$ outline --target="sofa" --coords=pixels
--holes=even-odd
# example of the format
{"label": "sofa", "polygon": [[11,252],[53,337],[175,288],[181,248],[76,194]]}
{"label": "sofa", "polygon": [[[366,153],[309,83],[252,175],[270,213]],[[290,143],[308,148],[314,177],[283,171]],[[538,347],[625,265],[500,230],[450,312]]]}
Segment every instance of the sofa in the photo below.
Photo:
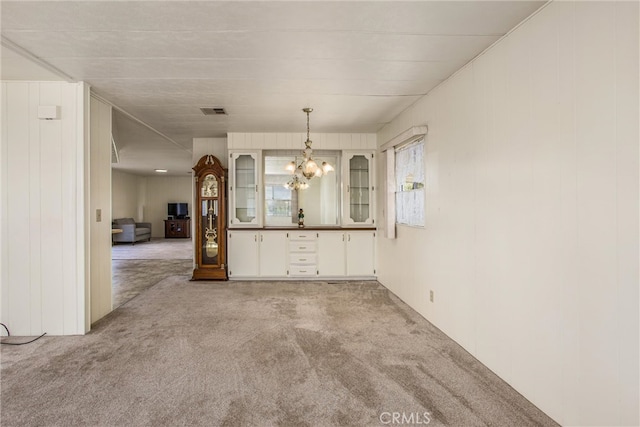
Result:
{"label": "sofa", "polygon": [[137,242],[147,240],[151,240],[151,223],[146,222],[136,223],[133,218],[120,218],[114,220],[112,224],[112,229],[121,229],[122,232],[112,234],[112,239],[113,243],[129,243],[134,244]]}

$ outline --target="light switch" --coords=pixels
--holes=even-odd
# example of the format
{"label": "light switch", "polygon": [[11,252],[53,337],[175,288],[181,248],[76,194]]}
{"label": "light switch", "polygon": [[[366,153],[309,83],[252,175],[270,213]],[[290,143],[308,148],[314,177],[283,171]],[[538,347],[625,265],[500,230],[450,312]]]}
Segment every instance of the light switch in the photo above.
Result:
{"label": "light switch", "polygon": [[96,209],[96,222],[101,222],[102,218],[102,216],[101,209]]}

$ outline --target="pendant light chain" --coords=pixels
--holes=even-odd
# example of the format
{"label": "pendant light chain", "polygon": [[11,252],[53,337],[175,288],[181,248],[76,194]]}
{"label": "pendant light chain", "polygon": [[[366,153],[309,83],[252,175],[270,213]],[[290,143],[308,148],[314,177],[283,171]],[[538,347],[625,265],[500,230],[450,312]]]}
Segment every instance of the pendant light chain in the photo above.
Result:
{"label": "pendant light chain", "polygon": [[312,158],[312,152],[310,136],[310,113],[314,110],[308,107],[303,109],[307,116],[307,138],[305,142],[305,150],[303,150],[303,161],[297,165],[295,160],[289,163],[286,169],[294,176],[283,186],[291,190],[303,190],[309,187],[308,181],[314,177],[320,177],[335,169],[326,162],[322,162],[322,165],[318,165]]}
{"label": "pendant light chain", "polygon": [[[312,141],[310,139],[310,113],[314,110],[311,108],[306,108],[302,110],[307,114],[307,138],[305,142],[305,146],[307,149],[311,149],[311,145]],[[304,158],[307,158],[306,154]],[[309,156],[310,158],[310,154],[309,152]]]}

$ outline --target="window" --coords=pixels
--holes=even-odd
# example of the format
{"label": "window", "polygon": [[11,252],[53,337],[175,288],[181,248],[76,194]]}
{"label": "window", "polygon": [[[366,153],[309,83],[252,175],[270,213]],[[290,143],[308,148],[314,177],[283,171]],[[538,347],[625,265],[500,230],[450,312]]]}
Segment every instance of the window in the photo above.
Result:
{"label": "window", "polygon": [[266,213],[267,216],[276,217],[285,217],[292,218],[292,191],[285,188],[282,183],[279,182],[275,184],[266,183],[265,187]]}
{"label": "window", "polygon": [[417,141],[400,147],[395,149],[395,201],[396,223],[412,226],[418,226],[423,227],[425,220],[425,195],[424,138]]}

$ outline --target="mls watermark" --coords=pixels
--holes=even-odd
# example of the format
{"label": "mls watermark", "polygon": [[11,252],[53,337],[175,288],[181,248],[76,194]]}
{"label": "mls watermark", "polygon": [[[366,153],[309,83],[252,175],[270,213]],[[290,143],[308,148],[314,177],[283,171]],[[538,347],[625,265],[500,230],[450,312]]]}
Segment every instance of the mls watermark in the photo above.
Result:
{"label": "mls watermark", "polygon": [[380,413],[379,418],[380,422],[385,425],[428,425],[431,421],[431,414],[428,412],[385,412]]}

